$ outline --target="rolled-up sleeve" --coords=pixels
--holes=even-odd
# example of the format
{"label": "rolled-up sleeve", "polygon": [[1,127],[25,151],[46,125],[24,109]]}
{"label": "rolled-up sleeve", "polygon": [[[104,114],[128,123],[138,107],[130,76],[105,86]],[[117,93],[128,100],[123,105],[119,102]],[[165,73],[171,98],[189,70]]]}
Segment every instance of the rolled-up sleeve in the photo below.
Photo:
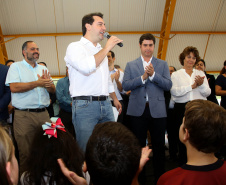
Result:
{"label": "rolled-up sleeve", "polygon": [[7,74],[5,85],[8,86],[9,86],[10,83],[16,83],[21,82],[20,75],[19,76],[20,71],[19,68],[18,68],[16,63],[13,63],[10,67]]}
{"label": "rolled-up sleeve", "polygon": [[174,72],[171,77],[172,83],[172,87],[170,91],[173,96],[182,96],[186,94],[191,91],[192,91],[192,88],[190,84],[183,85],[182,86],[183,82],[182,83],[183,79],[181,79],[179,75],[178,75],[179,73]]}
{"label": "rolled-up sleeve", "polygon": [[200,86],[198,88],[200,92],[201,95],[202,93],[202,96],[207,97],[211,94],[211,90],[208,83],[206,76],[205,76],[203,84]]}
{"label": "rolled-up sleeve", "polygon": [[80,43],[71,43],[68,47],[66,53],[66,55],[64,59],[68,67],[68,65],[69,65],[80,72],[85,75],[89,75],[94,71],[96,70],[96,65],[94,55],[91,55],[87,53],[87,51],[84,46]]}

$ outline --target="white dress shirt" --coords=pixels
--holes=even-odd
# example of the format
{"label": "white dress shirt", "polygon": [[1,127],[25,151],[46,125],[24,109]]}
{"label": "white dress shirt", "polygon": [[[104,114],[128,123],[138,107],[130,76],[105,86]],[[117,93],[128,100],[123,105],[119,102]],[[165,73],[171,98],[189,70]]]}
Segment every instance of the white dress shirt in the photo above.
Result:
{"label": "white dress shirt", "polygon": [[[150,64],[152,60],[153,56],[151,58],[149,61],[150,62],[146,62],[142,56],[141,54],[141,58],[143,63],[144,70],[145,72],[145,68],[150,65]],[[151,77],[150,76],[148,77],[150,81],[152,81],[155,75],[155,71]],[[148,79],[144,80],[143,79],[141,75],[141,79],[144,85],[146,83]],[[148,102],[148,95],[146,92],[146,102]]]}
{"label": "white dress shirt", "polygon": [[[203,71],[198,70],[194,69],[192,75],[190,76],[186,73],[185,69],[181,69],[173,73],[172,74],[171,79],[173,84],[171,90],[171,95],[173,96],[173,100],[177,103],[184,103],[197,99],[202,99],[206,100],[206,96],[207,97],[210,95],[211,91],[206,77]],[[203,84],[194,89],[193,90],[191,86],[194,84],[195,77],[199,75],[201,77],[205,76]]]}
{"label": "white dress shirt", "polygon": [[114,87],[111,80],[109,73],[108,64],[108,60],[106,56],[101,64],[96,68],[96,65],[94,55],[99,52],[102,48],[99,43],[95,47],[92,42],[83,37],[82,37],[80,41],[74,42],[70,44],[67,49],[65,58],[64,59],[68,68],[70,84],[69,90],[70,90],[71,97],[82,96],[98,96],[103,95],[107,96],[114,91]]}
{"label": "white dress shirt", "polygon": [[[115,80],[115,78],[113,81],[114,89],[116,96],[118,100],[122,100],[122,97],[118,89],[117,84]],[[114,72],[119,71],[120,75],[119,78],[119,82],[122,83],[123,79],[124,73],[119,70],[118,71],[115,67],[111,72],[110,70],[110,75],[116,73]],[[110,100],[112,100],[111,97]]]}

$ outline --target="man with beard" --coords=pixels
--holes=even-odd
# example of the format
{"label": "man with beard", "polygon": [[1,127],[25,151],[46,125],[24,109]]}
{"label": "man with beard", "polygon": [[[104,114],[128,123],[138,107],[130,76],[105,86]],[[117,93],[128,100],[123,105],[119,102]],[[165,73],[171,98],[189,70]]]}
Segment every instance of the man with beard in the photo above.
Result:
{"label": "man with beard", "polygon": [[16,141],[18,145],[19,152],[20,168],[20,174],[22,174],[24,170],[25,165],[25,161],[29,153],[34,133],[39,126],[40,128],[42,124],[46,122],[50,122],[49,115],[46,109],[50,103],[49,93],[55,93],[55,87],[53,83],[49,73],[46,67],[37,64],[36,62],[39,58],[39,49],[37,45],[32,41],[26,41],[22,47],[22,54],[24,57],[23,61],[13,63],[10,68],[7,75],[6,81],[6,85],[10,86],[10,89],[12,93],[12,104],[15,108],[15,112],[14,121],[13,127]]}

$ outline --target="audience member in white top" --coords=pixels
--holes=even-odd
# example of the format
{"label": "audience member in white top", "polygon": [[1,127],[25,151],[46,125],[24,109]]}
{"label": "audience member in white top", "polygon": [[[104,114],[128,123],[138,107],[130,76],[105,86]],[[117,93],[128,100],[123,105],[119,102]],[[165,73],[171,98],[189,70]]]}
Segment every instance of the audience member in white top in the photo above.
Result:
{"label": "audience member in white top", "polygon": [[[185,106],[187,102],[197,99],[202,99],[206,100],[206,96],[207,97],[210,95],[211,91],[209,87],[207,79],[203,71],[198,71],[200,70],[193,69],[195,62],[199,60],[200,59],[198,50],[194,47],[190,46],[187,46],[179,56],[179,60],[183,68],[177,71],[172,74],[171,79],[173,84],[171,90],[171,94],[175,102],[175,106],[174,107],[176,115],[175,120],[175,124],[177,124],[177,129],[179,132],[179,128],[182,123],[183,115],[184,117]],[[187,160],[186,153],[186,149],[184,145],[180,142],[179,143],[179,138],[178,136],[179,158],[179,165],[181,165],[185,164]]]}
{"label": "audience member in white top", "polygon": [[[118,117],[117,122],[123,123],[124,111],[125,111],[124,108],[123,99],[121,93],[123,92],[122,83],[123,78],[124,74],[123,72],[119,70],[114,67],[115,57],[115,53],[113,51],[109,51],[107,55],[108,59],[108,62],[109,70],[114,87],[114,90],[117,98],[120,102],[122,106],[122,112]],[[114,107],[113,103],[112,101],[112,104]],[[110,99],[112,100],[111,97]]]}

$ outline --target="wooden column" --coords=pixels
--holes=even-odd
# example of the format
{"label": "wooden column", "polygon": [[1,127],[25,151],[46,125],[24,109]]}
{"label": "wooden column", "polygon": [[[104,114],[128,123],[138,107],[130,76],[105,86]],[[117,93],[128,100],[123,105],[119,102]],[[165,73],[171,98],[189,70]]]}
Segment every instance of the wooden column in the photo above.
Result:
{"label": "wooden column", "polygon": [[163,17],[161,30],[160,37],[158,52],[157,58],[164,60],[165,60],[166,55],[167,51],[169,37],[171,29],[172,22],[174,13],[175,6],[176,4],[176,0],[166,0],[165,8]]}
{"label": "wooden column", "polygon": [[3,34],[1,28],[1,24],[0,26],[0,63],[4,65],[5,65],[5,61],[9,60],[8,59],[8,57],[5,45]]}

